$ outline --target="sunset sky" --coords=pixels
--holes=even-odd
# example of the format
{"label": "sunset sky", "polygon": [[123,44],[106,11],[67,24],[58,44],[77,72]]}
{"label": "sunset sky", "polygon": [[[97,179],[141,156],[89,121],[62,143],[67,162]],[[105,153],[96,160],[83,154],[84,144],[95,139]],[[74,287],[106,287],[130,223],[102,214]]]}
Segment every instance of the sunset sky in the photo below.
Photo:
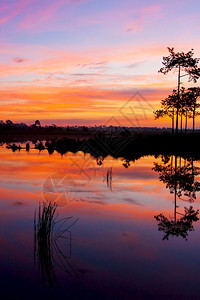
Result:
{"label": "sunset sky", "polygon": [[[160,100],[166,97],[176,86],[177,80],[175,71],[165,75],[157,73],[162,64],[162,57],[168,55],[167,47],[175,47],[175,51],[188,51],[194,47],[194,57],[200,57],[200,5],[199,1],[169,0],[170,1],[100,0],[1,0],[0,13],[0,121],[10,119],[16,122],[25,122],[31,125],[37,118],[44,125],[53,123],[59,125],[106,125],[110,124],[125,126],[170,126],[170,120],[154,121],[152,110],[158,108]],[[200,127],[200,116],[197,120],[197,127]],[[187,77],[182,81],[187,87]]]}

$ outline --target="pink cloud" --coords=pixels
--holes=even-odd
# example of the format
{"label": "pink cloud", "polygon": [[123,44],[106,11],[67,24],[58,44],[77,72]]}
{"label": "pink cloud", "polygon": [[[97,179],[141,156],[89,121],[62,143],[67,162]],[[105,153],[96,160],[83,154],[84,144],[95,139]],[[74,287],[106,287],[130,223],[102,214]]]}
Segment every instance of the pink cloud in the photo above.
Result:
{"label": "pink cloud", "polygon": [[154,5],[146,7],[145,7],[139,10],[137,10],[135,11],[137,18],[136,16],[136,20],[132,21],[128,21],[125,26],[127,27],[126,31],[129,32],[141,31],[144,29],[145,25],[153,22],[160,18],[163,14],[161,8],[162,10],[162,6],[160,5]]}
{"label": "pink cloud", "polygon": [[6,23],[7,21],[11,20],[17,16],[20,13],[25,10],[25,8],[27,5],[32,3],[36,1],[37,0],[26,0],[16,1],[18,2],[8,4],[5,0],[4,0],[4,4],[2,8],[1,6],[0,13],[5,15],[2,17],[0,15],[0,24]]}
{"label": "pink cloud", "polygon": [[4,17],[1,17],[0,20],[0,25],[7,22],[8,21],[13,18],[18,14],[18,11],[14,11],[8,15]]}
{"label": "pink cloud", "polygon": [[[24,18],[18,23],[18,28],[25,30],[32,28],[39,28],[42,30],[41,24],[42,24],[51,20],[54,19],[56,20],[59,16],[56,16],[56,14],[61,7],[66,5],[70,5],[75,6],[81,3],[90,1],[92,0],[59,0],[55,1],[50,0],[46,1],[34,0],[21,0],[9,3],[5,0],[1,0],[0,17],[0,25],[4,24],[13,19],[19,15]],[[68,9],[69,11],[69,6]]]}
{"label": "pink cloud", "polygon": [[[141,31],[145,24],[149,22],[149,17],[154,19],[159,17],[161,13],[161,5],[154,5],[147,7],[130,9],[130,7],[123,7],[105,11],[103,12],[96,12],[93,15],[85,13],[77,18],[73,11],[79,4],[92,1],[90,0],[60,0],[54,1],[50,0],[46,1],[32,0],[21,0],[9,5],[5,2],[0,11],[0,24],[6,23],[8,21],[13,19],[20,14],[21,20],[17,25],[18,30],[25,30],[42,31],[44,30],[59,29],[63,30],[64,26],[68,29],[72,28],[95,25],[96,24],[110,24],[110,30],[116,29],[116,25],[120,30],[125,27],[125,31]],[[135,19],[134,23],[131,19]]]}
{"label": "pink cloud", "polygon": [[123,5],[123,6],[115,8],[111,10],[102,11],[98,12],[98,11],[93,14],[85,14],[74,21],[74,19],[69,18],[67,25],[71,28],[73,25],[73,28],[78,27],[82,27],[96,25],[96,24],[109,25],[106,29],[107,30],[116,32],[116,27],[118,30],[118,32],[127,31],[133,31],[137,32],[142,30],[145,25],[160,18],[163,14],[161,5],[153,5],[141,8],[134,7],[130,9],[130,6]]}
{"label": "pink cloud", "polygon": [[89,0],[59,0],[55,1],[44,1],[44,5],[42,6],[41,7],[41,2],[39,0],[38,5],[34,10],[33,8],[29,8],[26,12],[25,16],[22,20],[18,25],[19,29],[23,29],[23,30],[40,28],[40,30],[44,29],[40,25],[43,24],[47,23],[48,29],[52,25],[48,22],[51,21],[59,21],[60,19],[59,13],[59,9],[67,5],[68,5],[67,11],[69,15],[69,13],[71,8],[71,6],[75,6],[81,3],[91,1]]}

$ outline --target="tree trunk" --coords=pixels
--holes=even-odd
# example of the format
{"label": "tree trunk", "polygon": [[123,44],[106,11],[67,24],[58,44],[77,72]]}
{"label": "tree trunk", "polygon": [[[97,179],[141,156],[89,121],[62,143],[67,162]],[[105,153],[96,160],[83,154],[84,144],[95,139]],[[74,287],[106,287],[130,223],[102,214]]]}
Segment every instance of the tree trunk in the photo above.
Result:
{"label": "tree trunk", "polygon": [[172,119],[172,135],[174,135],[174,109],[173,107],[173,111],[172,114],[173,112]]}
{"label": "tree trunk", "polygon": [[171,157],[171,174],[172,176],[173,168],[173,154]]}
{"label": "tree trunk", "polygon": [[187,115],[188,113],[186,109],[186,114],[185,127],[185,135],[187,131],[187,120],[188,116]]}
{"label": "tree trunk", "polygon": [[193,133],[194,135],[195,125],[195,115],[196,105],[194,103],[193,116]]}
{"label": "tree trunk", "polygon": [[192,158],[192,176],[194,176],[194,164],[193,155]]}
{"label": "tree trunk", "polygon": [[181,134],[182,134],[183,120],[183,116],[182,118],[183,114],[183,108],[182,106],[181,113]]}
{"label": "tree trunk", "polygon": [[176,114],[177,112],[176,121],[176,136],[178,133],[178,118],[179,110],[180,96],[180,65],[179,63],[178,78],[178,101],[177,106],[177,110]]}
{"label": "tree trunk", "polygon": [[174,220],[176,223],[176,216],[177,202],[177,156],[175,156],[175,191],[174,195],[175,193],[174,202]]}

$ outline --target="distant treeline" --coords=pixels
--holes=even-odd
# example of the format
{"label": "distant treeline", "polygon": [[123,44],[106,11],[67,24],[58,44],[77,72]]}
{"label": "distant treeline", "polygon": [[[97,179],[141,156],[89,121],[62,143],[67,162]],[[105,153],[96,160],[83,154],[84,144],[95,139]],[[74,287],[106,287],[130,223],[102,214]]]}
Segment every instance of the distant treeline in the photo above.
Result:
{"label": "distant treeline", "polygon": [[24,141],[29,138],[29,139],[36,140],[41,138],[46,139],[53,137],[65,136],[68,137],[79,137],[80,139],[87,138],[91,138],[100,134],[102,134],[107,137],[123,137],[128,135],[133,137],[139,133],[145,135],[146,133],[154,135],[166,133],[170,133],[170,128],[143,127],[145,128],[137,127],[130,127],[108,126],[88,126],[90,127],[82,126],[68,126],[64,127],[53,124],[50,126],[41,126],[39,120],[36,120],[34,124],[30,125],[26,125],[25,123],[14,123],[8,119],[6,122],[0,121],[0,139],[3,141]]}

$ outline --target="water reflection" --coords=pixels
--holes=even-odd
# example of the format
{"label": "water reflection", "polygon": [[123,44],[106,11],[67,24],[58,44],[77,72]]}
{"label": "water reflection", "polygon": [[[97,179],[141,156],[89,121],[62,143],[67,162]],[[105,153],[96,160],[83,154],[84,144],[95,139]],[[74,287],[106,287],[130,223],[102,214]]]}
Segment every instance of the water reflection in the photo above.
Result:
{"label": "water reflection", "polygon": [[194,210],[192,206],[188,208],[185,207],[185,214],[179,219],[169,219],[165,217],[162,213],[154,217],[159,222],[158,225],[158,230],[164,232],[163,240],[168,240],[170,235],[173,236],[180,236],[187,240],[189,230],[190,231],[194,231],[193,222],[195,222],[199,220],[200,219],[196,216],[199,214],[199,210]]}
{"label": "water reflection", "polygon": [[[31,142],[28,154],[25,143],[13,153],[12,149],[0,148],[1,162],[0,225],[0,277],[5,293],[9,288],[11,283],[16,285],[11,299],[15,298],[16,290],[25,294],[34,294],[34,299],[42,293],[43,299],[67,296],[78,299],[87,297],[92,298],[126,298],[151,299],[178,298],[191,298],[191,294],[198,299],[199,291],[199,255],[200,247],[199,238],[200,226],[198,210],[199,204],[199,162],[197,157],[187,159],[165,155],[155,160],[154,156],[144,156],[133,149],[129,156],[120,155],[119,159],[110,156],[97,158],[80,150],[76,153],[68,152],[61,156],[57,150],[62,149],[59,143],[40,152]],[[81,227],[79,222],[69,228],[74,219],[67,219],[63,226],[59,229],[61,215],[65,217],[74,216],[81,218]],[[35,267],[33,267],[33,238],[35,234]],[[35,219],[35,233],[33,236],[33,211],[37,208]],[[45,201],[51,201],[51,206],[47,203],[38,205],[42,196]],[[49,232],[48,225],[52,219],[56,223]],[[160,235],[170,239],[167,243],[162,242]],[[44,285],[38,284],[38,272]],[[175,197],[174,208],[170,197]],[[54,213],[54,201],[58,204]],[[154,164],[155,170],[152,170],[154,160],[159,164]],[[58,229],[65,232],[58,235]],[[68,148],[73,149],[72,141]],[[158,180],[159,175],[163,180]],[[165,185],[170,186],[166,190]],[[157,221],[153,218],[157,215]]]}
{"label": "water reflection", "polygon": [[[196,194],[200,189],[200,183],[194,178],[200,174],[200,168],[194,166],[193,158],[183,159],[176,155],[171,157],[167,156],[162,156],[162,164],[154,163],[153,170],[159,173],[159,180],[166,184],[166,188],[169,189],[171,194],[174,194],[174,209],[173,218],[168,219],[161,213],[154,218],[158,221],[158,230],[165,233],[163,240],[167,239],[168,241],[170,235],[173,236],[180,236],[187,240],[188,232],[194,230],[193,223],[199,220],[198,216],[199,210],[194,210],[192,206],[184,208],[184,213],[178,212],[177,198],[183,201],[193,202],[196,198]],[[177,215],[181,216],[179,219]]]}
{"label": "water reflection", "polygon": [[[37,264],[39,272],[43,285],[46,281],[51,286],[58,283],[57,282],[55,271],[55,267],[58,267],[68,274],[77,276],[75,270],[70,263],[71,254],[71,250],[72,236],[70,228],[79,220],[77,219],[70,224],[72,217],[58,219],[58,215],[55,214],[57,209],[57,202],[43,202],[43,205],[39,204],[38,214],[35,210],[34,221],[34,260],[35,264]],[[61,239],[64,239],[64,246]]]}
{"label": "water reflection", "polygon": [[106,176],[106,180],[107,186],[110,191],[112,191],[113,176],[112,175],[112,167],[110,168],[108,168]]}
{"label": "water reflection", "polygon": [[[192,202],[196,199],[196,192],[200,191],[200,183],[194,179],[200,174],[200,168],[194,166],[193,158],[185,159],[175,156],[171,156],[171,158],[168,156],[162,156],[162,164],[154,163],[153,170],[159,173],[159,180],[166,184],[166,188],[170,189],[170,193],[174,193],[179,199]],[[185,196],[185,198],[182,197]]]}

